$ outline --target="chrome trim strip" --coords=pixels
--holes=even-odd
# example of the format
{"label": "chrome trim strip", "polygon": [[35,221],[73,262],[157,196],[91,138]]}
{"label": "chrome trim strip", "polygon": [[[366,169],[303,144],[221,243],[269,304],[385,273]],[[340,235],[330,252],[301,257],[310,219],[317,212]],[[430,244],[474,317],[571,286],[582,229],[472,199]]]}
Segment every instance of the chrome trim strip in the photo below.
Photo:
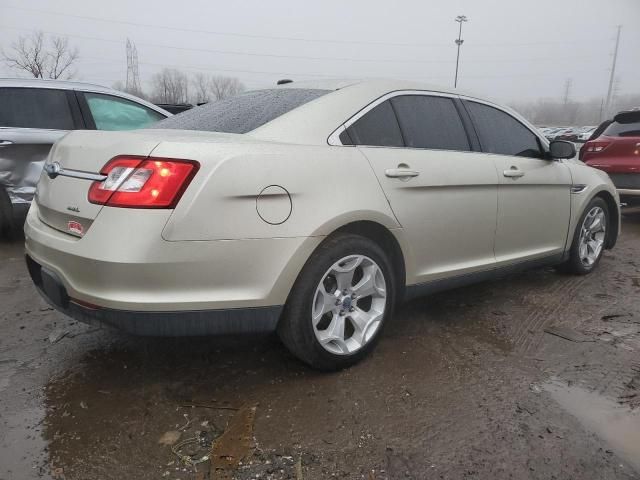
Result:
{"label": "chrome trim strip", "polygon": [[618,194],[632,196],[640,196],[640,189],[617,189]]}
{"label": "chrome trim strip", "polygon": [[67,169],[61,168],[57,173],[58,176],[64,176],[68,177],[101,182],[107,179],[107,175],[98,174],[76,170]]}

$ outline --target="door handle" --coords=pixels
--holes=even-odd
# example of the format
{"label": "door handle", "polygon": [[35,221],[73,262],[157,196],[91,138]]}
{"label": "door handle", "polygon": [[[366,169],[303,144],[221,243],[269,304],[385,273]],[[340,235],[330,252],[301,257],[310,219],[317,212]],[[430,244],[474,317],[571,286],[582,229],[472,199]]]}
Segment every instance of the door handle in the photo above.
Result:
{"label": "door handle", "polygon": [[394,169],[389,169],[385,170],[385,175],[390,178],[401,178],[399,179],[406,178],[417,177],[419,174],[419,172],[413,170],[398,168]]}
{"label": "door handle", "polygon": [[517,178],[525,176],[525,172],[521,170],[514,166],[513,166],[508,170],[504,170],[503,173],[504,177],[513,178]]}
{"label": "door handle", "polygon": [[0,140],[0,147],[7,146],[13,144],[13,142],[12,141],[4,140]]}

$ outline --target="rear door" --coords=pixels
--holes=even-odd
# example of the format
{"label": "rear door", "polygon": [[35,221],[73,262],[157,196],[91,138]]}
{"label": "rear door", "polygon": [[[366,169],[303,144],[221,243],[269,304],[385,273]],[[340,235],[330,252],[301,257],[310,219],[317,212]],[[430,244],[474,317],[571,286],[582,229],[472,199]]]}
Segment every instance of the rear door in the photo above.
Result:
{"label": "rear door", "polygon": [[412,283],[419,283],[455,275],[492,268],[495,262],[493,248],[496,223],[497,175],[492,159],[488,156],[472,151],[472,142],[464,126],[454,99],[446,96],[415,92],[397,93],[379,104],[347,127],[347,134],[369,160],[399,222],[405,230],[411,252],[408,268],[413,271]]}
{"label": "rear door", "polygon": [[70,130],[84,127],[75,97],[71,91],[52,89],[1,87],[0,95],[0,185],[6,189],[12,203],[31,203],[43,164],[53,143],[66,134]]}
{"label": "rear door", "polygon": [[476,129],[483,151],[489,154],[495,163],[499,178],[497,223],[495,247],[497,265],[562,253],[565,247],[570,219],[570,194],[571,176],[568,167],[561,162],[546,159],[542,145],[536,134],[519,120],[507,112],[487,104],[469,100],[464,102]]}

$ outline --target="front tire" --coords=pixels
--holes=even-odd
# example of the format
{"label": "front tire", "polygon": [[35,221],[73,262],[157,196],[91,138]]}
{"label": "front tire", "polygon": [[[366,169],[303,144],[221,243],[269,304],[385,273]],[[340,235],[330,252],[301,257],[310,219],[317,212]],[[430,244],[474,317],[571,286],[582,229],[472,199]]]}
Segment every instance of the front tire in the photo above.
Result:
{"label": "front tire", "polygon": [[339,370],[355,364],[363,358],[375,347],[383,327],[392,315],[396,289],[392,266],[385,252],[374,242],[364,237],[352,234],[337,234],[324,242],[311,256],[292,288],[281,320],[278,326],[278,333],[283,343],[296,357],[316,369],[327,371]]}
{"label": "front tire", "polygon": [[563,264],[558,267],[560,271],[573,274],[582,275],[588,274],[594,270],[600,261],[604,250],[609,232],[610,222],[610,216],[608,207],[606,203],[602,198],[596,197],[588,204],[580,218],[574,233],[569,259]]}

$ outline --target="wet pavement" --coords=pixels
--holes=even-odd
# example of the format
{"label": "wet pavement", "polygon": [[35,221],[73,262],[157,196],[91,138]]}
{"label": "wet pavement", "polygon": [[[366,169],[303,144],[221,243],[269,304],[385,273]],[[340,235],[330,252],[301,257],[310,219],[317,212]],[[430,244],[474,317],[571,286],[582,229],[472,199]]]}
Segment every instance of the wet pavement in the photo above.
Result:
{"label": "wet pavement", "polygon": [[[606,253],[597,272],[585,277],[564,276],[546,268],[413,301],[399,310],[372,356],[351,369],[335,374],[319,374],[298,363],[273,336],[163,339],[139,338],[78,324],[51,310],[33,289],[24,265],[21,240],[0,244],[0,479],[120,479],[295,478],[398,479],[449,478],[640,479],[640,215],[625,217],[622,236],[615,250]],[[218,445],[219,452],[249,449],[243,461],[211,475],[208,457],[212,441],[224,433],[236,443]],[[572,332],[571,340],[544,331]],[[239,417],[254,406],[256,411],[238,424]],[[177,455],[193,455],[195,467]],[[223,453],[213,461],[229,461],[229,454]]]}

